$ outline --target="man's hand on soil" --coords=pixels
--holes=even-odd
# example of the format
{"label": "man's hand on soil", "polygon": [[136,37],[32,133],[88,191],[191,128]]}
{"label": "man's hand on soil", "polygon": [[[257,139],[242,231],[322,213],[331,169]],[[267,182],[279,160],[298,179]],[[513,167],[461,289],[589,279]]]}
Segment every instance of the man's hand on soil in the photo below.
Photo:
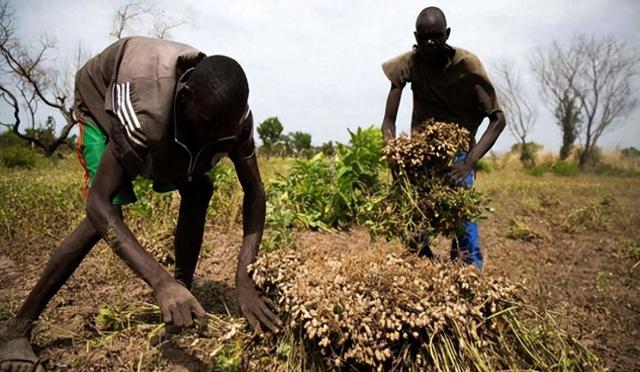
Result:
{"label": "man's hand on soil", "polygon": [[155,295],[162,314],[164,323],[172,323],[177,327],[190,327],[193,323],[193,319],[192,312],[199,319],[206,319],[206,313],[200,304],[192,294],[183,286],[172,279],[162,283],[155,289]]}
{"label": "man's hand on soil", "polygon": [[267,297],[257,288],[252,280],[247,276],[242,276],[236,279],[236,285],[238,293],[238,300],[242,313],[254,330],[258,333],[262,332],[261,324],[265,326],[273,333],[277,333],[282,325],[282,323],[272,310],[275,306],[271,300]]}

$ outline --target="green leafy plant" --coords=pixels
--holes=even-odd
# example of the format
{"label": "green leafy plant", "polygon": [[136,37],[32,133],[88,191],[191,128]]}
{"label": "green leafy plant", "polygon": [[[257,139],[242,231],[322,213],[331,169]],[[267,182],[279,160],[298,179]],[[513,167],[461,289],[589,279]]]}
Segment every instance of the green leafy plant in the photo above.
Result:
{"label": "green leafy plant", "polygon": [[296,159],[291,169],[286,176],[280,176],[266,185],[266,194],[268,199],[266,222],[268,232],[264,244],[267,249],[289,245],[292,241],[291,228],[319,229],[344,228],[358,221],[362,208],[366,204],[369,197],[374,194],[380,184],[379,174],[384,165],[381,159],[382,138],[379,130],[375,128],[360,129],[350,133],[350,140],[348,144],[339,144],[335,157],[331,159],[320,153],[309,159]]}
{"label": "green leafy plant", "polygon": [[540,165],[536,165],[532,167],[528,170],[528,172],[531,176],[538,177],[542,176],[548,172],[550,168],[546,165],[542,164]]}
{"label": "green leafy plant", "polygon": [[515,240],[532,241],[540,238],[539,234],[535,233],[528,225],[524,219],[518,217],[514,217],[509,220],[510,225],[506,233],[507,238]]}
{"label": "green leafy plant", "polygon": [[552,166],[552,170],[554,174],[562,176],[568,176],[566,177],[575,176],[579,172],[579,168],[576,164],[569,162],[565,160],[559,160]]}
{"label": "green leafy plant", "polygon": [[10,168],[32,168],[35,166],[36,160],[35,154],[29,149],[23,146],[18,145],[14,145],[6,148],[0,149],[0,161],[5,167]]}

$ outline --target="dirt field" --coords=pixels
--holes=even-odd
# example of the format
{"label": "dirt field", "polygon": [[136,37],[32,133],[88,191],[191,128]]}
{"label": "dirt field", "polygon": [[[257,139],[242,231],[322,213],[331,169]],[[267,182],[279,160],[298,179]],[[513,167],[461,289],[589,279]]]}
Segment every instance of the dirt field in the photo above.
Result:
{"label": "dirt field", "polygon": [[[561,326],[595,352],[613,370],[640,370],[640,237],[638,233],[640,225],[640,178],[585,175],[566,177],[547,175],[536,177],[525,175],[520,171],[507,169],[480,174],[476,186],[492,199],[491,205],[495,210],[480,226],[486,261],[485,275],[504,275],[527,287],[526,297],[531,304],[552,312]],[[115,332],[99,331],[95,319],[100,309],[128,304],[129,309],[142,308],[145,303],[154,303],[151,291],[101,243],[89,256],[45,311],[34,332],[36,349],[52,370],[167,370],[224,370],[224,366],[212,367],[217,357],[213,340],[196,336],[193,332],[186,332],[157,344],[152,334],[159,323],[158,315],[132,315],[130,326]],[[8,212],[12,207],[5,204],[2,208],[3,228],[0,243],[0,319],[5,319],[15,312],[37,279],[50,251],[79,218],[79,213],[73,211],[65,222],[51,215],[53,227],[45,229],[48,217],[16,216]],[[240,225],[222,226],[212,221],[207,226],[202,260],[199,264],[193,291],[208,312],[224,317],[238,317],[233,286],[233,278],[241,236]],[[331,233],[301,232],[296,234],[296,244],[339,248],[346,245],[367,248],[371,243],[365,230],[355,229],[350,232]],[[20,235],[7,226],[18,223],[15,218],[26,218],[35,230],[31,235]],[[4,173],[0,179],[5,184],[18,176],[48,185],[52,179],[37,180],[36,173]],[[440,238],[436,251],[440,255],[448,255],[448,241]],[[75,168],[70,167],[59,177],[80,177]],[[81,204],[75,200],[60,208],[76,208]],[[154,237],[166,245],[166,237]],[[3,203],[12,201],[5,192]]]}

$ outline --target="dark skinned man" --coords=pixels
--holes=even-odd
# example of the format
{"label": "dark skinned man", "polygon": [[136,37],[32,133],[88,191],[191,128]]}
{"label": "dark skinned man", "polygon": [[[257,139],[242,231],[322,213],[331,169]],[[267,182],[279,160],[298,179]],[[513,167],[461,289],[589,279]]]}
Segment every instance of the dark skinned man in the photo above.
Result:
{"label": "dark skinned man", "polygon": [[[0,370],[5,371],[28,371],[39,365],[29,341],[31,328],[48,303],[96,243],[102,239],[152,288],[165,321],[179,327],[192,325],[194,316],[204,318],[205,312],[190,290],[202,242],[206,212],[214,188],[207,174],[222,155],[228,154],[234,165],[244,193],[243,212],[243,239],[237,267],[236,284],[240,309],[252,327],[261,332],[262,325],[275,332],[281,323],[268,306],[270,302],[257,288],[249,276],[247,266],[255,260],[264,227],[265,197],[256,159],[253,137],[253,118],[247,102],[249,90],[244,71],[235,60],[222,56],[207,56],[192,47],[175,42],[139,37],[120,39],[84,65],[76,74],[76,110],[81,121],[78,155],[86,173],[86,217],[52,254],[41,277],[18,312],[0,332]],[[179,190],[181,198],[174,244],[176,260],[174,278],[142,247],[123,220],[120,205],[135,201],[131,182],[137,176],[153,179],[155,191]]]}
{"label": "dark skinned man", "polygon": [[[384,63],[382,67],[384,72],[391,82],[391,88],[388,95],[382,129],[384,141],[396,137],[396,118],[403,88],[409,81],[413,92],[413,110],[411,126],[412,130],[420,130],[419,126],[429,119],[445,122],[453,122],[467,129],[471,134],[472,147],[468,153],[457,155],[452,171],[446,176],[453,182],[471,187],[474,180],[474,165],[493,145],[505,126],[505,118],[498,104],[494,90],[480,61],[474,54],[461,48],[453,47],[446,43],[450,34],[443,11],[435,7],[428,7],[421,12],[417,18],[415,36],[417,43],[412,50]],[[459,236],[453,241],[451,251],[452,259],[460,256],[466,262],[483,269],[483,259],[480,248],[477,224],[469,222],[464,222],[464,236]],[[432,257],[427,236],[420,236],[416,238],[416,247],[423,256]],[[486,116],[490,121],[488,127],[478,143],[475,143],[475,135],[481,123]]]}

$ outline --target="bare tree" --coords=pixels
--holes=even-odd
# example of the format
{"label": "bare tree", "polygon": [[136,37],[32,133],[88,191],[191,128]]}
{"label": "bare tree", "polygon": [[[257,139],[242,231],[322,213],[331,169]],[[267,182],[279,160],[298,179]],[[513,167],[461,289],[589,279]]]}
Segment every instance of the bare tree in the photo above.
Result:
{"label": "bare tree", "polygon": [[171,16],[163,9],[158,10],[153,17],[153,28],[152,35],[160,39],[167,39],[171,38],[171,30],[175,29],[181,26],[193,24],[193,19],[191,11],[188,7],[180,17]]}
{"label": "bare tree", "polygon": [[124,35],[125,31],[132,29],[133,27],[132,23],[142,17],[150,13],[152,9],[143,1],[132,1],[125,4],[117,10],[114,16],[113,27],[112,32],[109,34],[117,39],[121,39]]}
{"label": "bare tree", "polygon": [[[181,16],[177,16],[170,14],[162,7],[154,7],[150,5],[144,0],[135,0],[127,3],[118,9],[114,17],[112,32],[109,34],[117,39],[124,37],[129,33],[138,32],[162,39],[167,39],[171,37],[171,31],[181,26],[193,23],[190,9],[186,8]],[[146,31],[140,31],[136,24],[149,24],[152,26]]]}
{"label": "bare tree", "polygon": [[[37,48],[29,48],[16,38],[14,26],[14,12],[4,0],[0,5],[0,67],[4,73],[0,83],[0,96],[13,110],[13,118],[12,123],[0,123],[4,126],[9,128],[21,138],[42,149],[46,156],[50,156],[59,146],[65,142],[70,131],[76,123],[76,118],[73,111],[73,101],[70,91],[64,81],[59,79],[46,68],[47,56],[56,47],[56,43],[43,37]],[[40,102],[60,113],[65,120],[65,124],[58,136],[49,141],[37,136],[35,131],[36,113],[39,109]],[[20,108],[26,109],[32,130],[25,132],[20,130],[21,120]]]}
{"label": "bare tree", "polygon": [[631,82],[638,73],[636,69],[640,59],[640,55],[632,49],[628,49],[625,43],[610,36],[599,37],[595,36],[580,36],[574,42],[580,52],[583,61],[582,68],[575,82],[575,90],[584,114],[583,139],[583,147],[579,157],[579,166],[584,166],[592,162],[597,143],[601,136],[606,132],[615,128],[622,123],[620,119],[632,112],[637,102],[636,92],[631,88]]}
{"label": "bare tree", "polygon": [[530,65],[539,81],[541,94],[549,109],[555,116],[563,134],[562,146],[560,150],[560,158],[565,159],[569,156],[574,143],[577,139],[581,123],[579,99],[575,90],[575,82],[583,63],[579,46],[575,45],[569,48],[562,48],[556,41],[549,48],[535,50],[530,59]]}
{"label": "bare tree", "polygon": [[520,79],[515,69],[506,63],[502,63],[494,68],[496,77],[494,79],[499,99],[507,120],[507,127],[512,136],[519,142],[520,152],[520,160],[527,167],[535,165],[535,155],[533,147],[527,141],[527,137],[531,131],[537,119],[537,113],[530,98],[524,90]]}

